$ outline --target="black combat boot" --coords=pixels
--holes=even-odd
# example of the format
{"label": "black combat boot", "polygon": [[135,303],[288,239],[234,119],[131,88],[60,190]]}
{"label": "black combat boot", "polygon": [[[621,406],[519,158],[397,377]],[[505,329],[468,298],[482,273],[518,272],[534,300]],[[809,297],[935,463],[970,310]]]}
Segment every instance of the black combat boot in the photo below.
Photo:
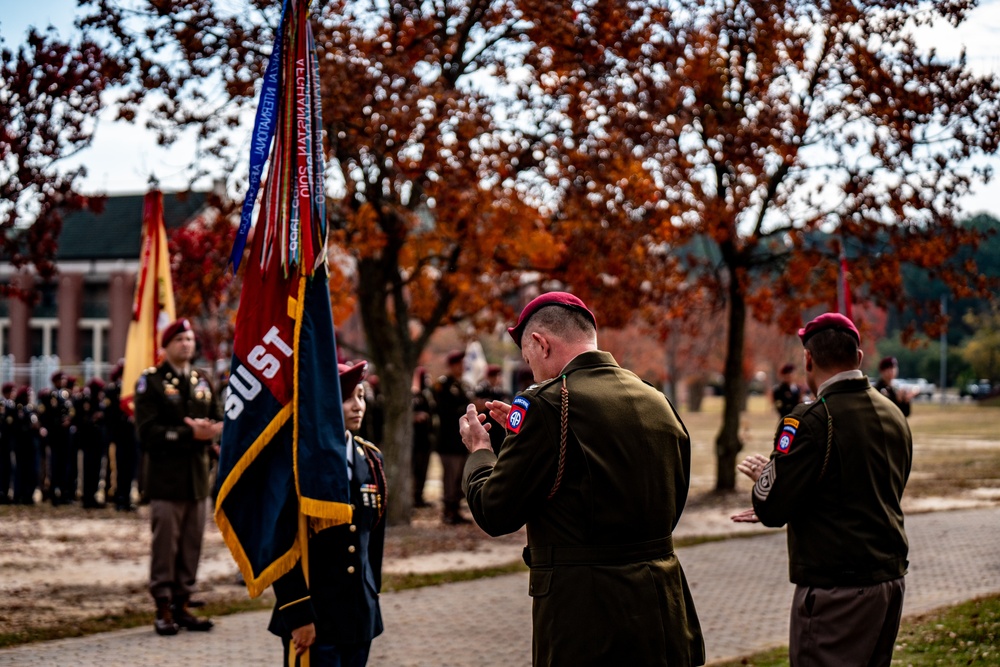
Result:
{"label": "black combat boot", "polygon": [[156,598],[156,618],[154,624],[155,632],[162,636],[169,636],[176,635],[179,630],[179,626],[174,620],[172,613],[170,600],[166,598]]}
{"label": "black combat boot", "polygon": [[211,620],[195,617],[189,610],[189,597],[180,597],[174,599],[173,612],[173,617],[177,624],[181,627],[191,631],[209,631],[215,625]]}

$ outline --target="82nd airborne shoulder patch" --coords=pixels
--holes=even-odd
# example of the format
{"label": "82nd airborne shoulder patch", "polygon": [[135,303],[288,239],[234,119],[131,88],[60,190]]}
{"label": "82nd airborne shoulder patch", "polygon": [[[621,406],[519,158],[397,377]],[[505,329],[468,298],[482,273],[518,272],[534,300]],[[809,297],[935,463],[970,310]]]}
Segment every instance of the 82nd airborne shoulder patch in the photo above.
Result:
{"label": "82nd airborne shoulder patch", "polygon": [[799,425],[799,420],[787,416],[783,421],[783,428],[779,435],[775,446],[776,450],[782,453],[788,453],[792,444]]}
{"label": "82nd airborne shoulder patch", "polygon": [[527,410],[530,406],[529,401],[522,396],[518,396],[513,400],[508,417],[506,428],[511,433],[518,433],[522,425]]}

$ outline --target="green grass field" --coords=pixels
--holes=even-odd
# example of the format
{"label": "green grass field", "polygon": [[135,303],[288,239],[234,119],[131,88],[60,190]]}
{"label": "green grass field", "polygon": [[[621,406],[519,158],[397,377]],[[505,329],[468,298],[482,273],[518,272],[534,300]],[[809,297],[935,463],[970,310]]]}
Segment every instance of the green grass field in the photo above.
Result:
{"label": "green grass field", "polygon": [[[1000,407],[989,407],[971,403],[949,405],[921,402],[914,405],[909,421],[914,441],[914,458],[911,478],[906,491],[908,497],[949,496],[975,493],[1000,498]],[[692,493],[704,493],[714,488],[716,475],[715,442],[720,425],[722,402],[720,397],[706,397],[701,412],[695,413],[682,409],[681,416],[692,437]],[[741,432],[745,454],[755,453],[770,454],[778,416],[765,396],[752,396],[742,417]],[[750,490],[749,482],[740,479],[740,490]]]}

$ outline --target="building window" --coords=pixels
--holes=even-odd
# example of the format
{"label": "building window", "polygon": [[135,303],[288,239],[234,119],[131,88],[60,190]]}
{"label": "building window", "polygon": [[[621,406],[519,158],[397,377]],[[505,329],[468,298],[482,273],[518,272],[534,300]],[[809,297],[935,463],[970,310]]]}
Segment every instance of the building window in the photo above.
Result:
{"label": "building window", "polygon": [[[83,291],[82,318],[108,318],[108,305],[110,301],[109,285],[105,282],[97,283],[88,282],[84,284]],[[86,353],[83,358],[87,357]]]}
{"label": "building window", "polygon": [[56,344],[58,333],[58,325],[57,321],[50,319],[39,321],[33,318],[30,324],[29,341],[29,352],[31,357],[48,356],[56,353]]}
{"label": "building window", "polygon": [[32,310],[32,317],[53,318],[57,316],[57,298],[56,298],[58,286],[55,282],[36,285],[39,295],[39,301]]}

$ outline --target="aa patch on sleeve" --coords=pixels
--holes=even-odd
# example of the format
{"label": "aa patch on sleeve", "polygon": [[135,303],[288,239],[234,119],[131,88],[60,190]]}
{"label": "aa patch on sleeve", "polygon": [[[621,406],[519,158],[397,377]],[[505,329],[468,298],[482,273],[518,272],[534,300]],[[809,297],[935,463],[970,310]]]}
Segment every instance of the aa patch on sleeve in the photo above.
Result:
{"label": "aa patch on sleeve", "polygon": [[794,426],[786,422],[790,421],[786,419],[785,424],[777,439],[776,446],[776,450],[782,453],[788,453],[793,442],[797,430],[798,420],[790,420],[796,422]]}
{"label": "aa patch on sleeve", "polygon": [[517,434],[523,424],[527,409],[530,407],[529,401],[521,396],[519,396],[514,399],[509,413],[506,427],[509,432]]}

